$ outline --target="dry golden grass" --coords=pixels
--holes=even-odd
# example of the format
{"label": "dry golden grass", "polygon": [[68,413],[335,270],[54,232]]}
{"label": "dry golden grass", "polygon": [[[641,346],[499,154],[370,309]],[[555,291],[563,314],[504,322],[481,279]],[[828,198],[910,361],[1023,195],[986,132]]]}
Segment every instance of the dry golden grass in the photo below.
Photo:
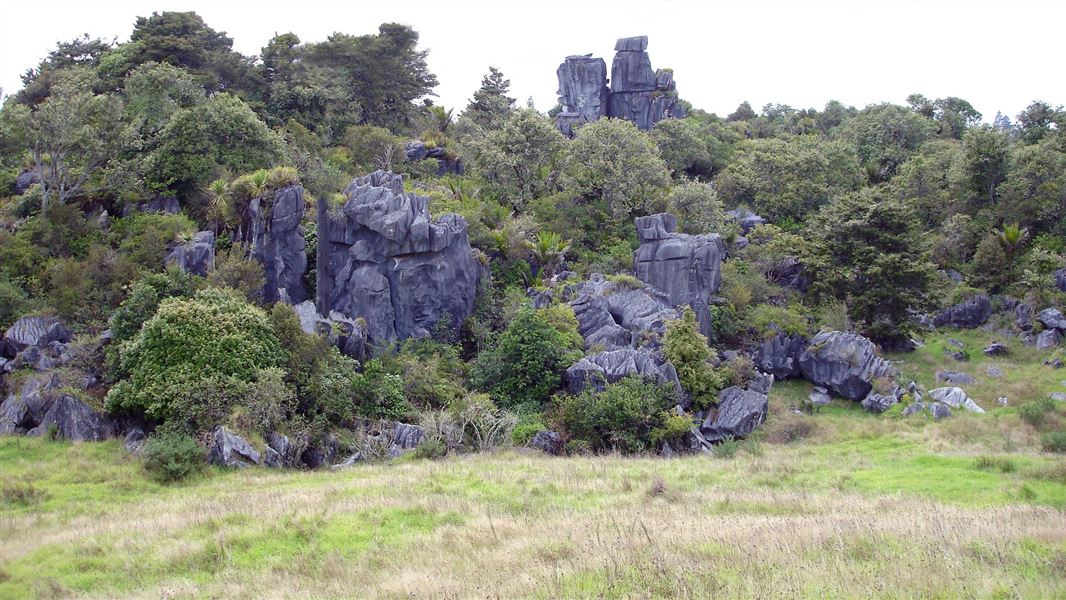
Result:
{"label": "dry golden grass", "polygon": [[[703,598],[715,596],[770,598],[1066,597],[1066,512],[1054,503],[1065,493],[1061,460],[1019,455],[1022,469],[1050,469],[1061,481],[1025,480],[1025,485],[1051,484],[1050,505],[969,497],[961,503],[930,500],[929,494],[861,490],[850,483],[877,462],[875,445],[849,459],[814,445],[767,446],[755,454],[743,452],[730,461],[699,457],[670,460],[613,456],[559,459],[514,452],[359,467],[342,472],[280,473],[261,470],[213,475],[178,488],[158,488],[112,503],[94,502],[92,506],[48,505],[0,511],[0,596],[12,597],[251,598]],[[995,481],[1014,486],[1016,474],[994,474]],[[843,460],[851,461],[827,477],[823,472]]]}

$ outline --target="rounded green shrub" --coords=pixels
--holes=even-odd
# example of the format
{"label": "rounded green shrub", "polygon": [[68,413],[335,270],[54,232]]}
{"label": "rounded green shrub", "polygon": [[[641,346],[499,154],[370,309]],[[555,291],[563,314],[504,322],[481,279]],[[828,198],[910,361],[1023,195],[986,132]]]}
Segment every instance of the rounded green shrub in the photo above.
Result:
{"label": "rounded green shrub", "polygon": [[150,437],[144,447],[144,467],[153,479],[162,483],[168,483],[181,481],[201,470],[205,463],[204,450],[197,444],[196,440],[187,434],[175,432],[165,432]]}

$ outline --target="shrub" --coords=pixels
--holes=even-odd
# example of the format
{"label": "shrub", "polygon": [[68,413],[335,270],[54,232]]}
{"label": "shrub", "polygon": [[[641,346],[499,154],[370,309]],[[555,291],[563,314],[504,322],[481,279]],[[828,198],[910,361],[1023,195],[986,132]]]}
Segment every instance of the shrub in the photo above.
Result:
{"label": "shrub", "polygon": [[282,366],[288,358],[263,311],[247,303],[232,291],[208,289],[199,292],[192,298],[170,298],[162,301],[155,315],[145,323],[137,336],[119,349],[120,371],[128,376],[113,387],[107,397],[108,409],[142,413],[149,418],[163,420],[184,416],[188,392],[195,387],[198,380],[211,378],[227,389],[253,380],[261,368]]}
{"label": "shrub", "polygon": [[456,347],[438,343],[428,339],[406,341],[395,354],[383,356],[381,360],[386,371],[401,376],[404,384],[404,395],[413,405],[420,408],[431,407],[438,408],[446,406],[464,393],[462,382],[464,365],[460,358]]}
{"label": "shrub", "polygon": [[1066,453],[1066,431],[1046,432],[1042,437],[1042,444],[1045,451],[1059,453]]}
{"label": "shrub", "polygon": [[200,471],[205,463],[204,451],[191,436],[183,433],[173,432],[164,432],[153,436],[145,443],[144,452],[144,465],[150,476],[157,481],[164,483],[178,482]]}
{"label": "shrub", "polygon": [[728,436],[727,438],[713,448],[712,454],[715,458],[730,459],[734,457],[741,447],[741,441]]}
{"label": "shrub", "polygon": [[518,420],[514,414],[497,409],[488,396],[483,394],[469,394],[454,402],[449,408],[462,435],[463,444],[479,451],[492,449],[510,440]]}
{"label": "shrub", "polygon": [[563,372],[577,357],[575,351],[578,347],[573,336],[556,328],[543,312],[523,307],[500,336],[495,348],[481,353],[473,366],[471,378],[476,388],[491,392],[494,401],[503,408],[512,408],[524,405],[538,409],[546,402],[549,396],[560,384]]}
{"label": "shrub", "polygon": [[260,298],[265,281],[264,269],[260,263],[248,257],[248,248],[242,245],[236,245],[216,255],[215,270],[208,275],[207,282],[212,286],[232,289],[239,292],[250,301],[255,301]]}
{"label": "shrub", "polygon": [[790,307],[783,307],[766,304],[760,304],[751,308],[746,320],[751,328],[762,338],[769,337],[780,331],[790,335],[808,336],[810,332],[806,317]]}
{"label": "shrub", "polygon": [[250,384],[245,395],[244,404],[248,411],[252,426],[256,431],[265,435],[275,430],[280,423],[296,408],[296,400],[295,393],[284,381],[285,373],[281,368],[273,367],[259,370],[256,375],[255,381]]}
{"label": "shrub", "polygon": [[699,327],[692,309],[687,307],[683,310],[682,319],[668,323],[663,346],[664,356],[676,368],[682,387],[691,396],[694,407],[702,409],[715,403],[717,393],[722,387],[721,379],[710,363],[715,357],[714,351],[708,346],[706,338],[699,331]]}
{"label": "shrub", "polygon": [[666,411],[662,419],[662,425],[652,430],[649,437],[651,442],[657,446],[667,443],[671,445],[676,449],[681,447],[690,434],[694,424],[691,416],[684,414],[678,414]]}
{"label": "shrub", "polygon": [[127,255],[132,262],[147,270],[155,272],[163,269],[165,258],[176,240],[182,237],[188,237],[197,231],[197,225],[183,214],[143,213],[115,220],[112,224],[110,234],[113,243],[121,253]]}
{"label": "shrub", "polygon": [[1021,418],[1034,427],[1039,427],[1045,422],[1047,415],[1055,410],[1055,403],[1051,398],[1045,397],[1017,407],[1018,413]]}
{"label": "shrub", "polygon": [[119,306],[110,319],[110,327],[112,335],[112,343],[108,348],[108,365],[113,377],[119,377],[123,374],[119,371],[118,350],[123,343],[135,337],[144,323],[154,315],[163,299],[173,297],[188,298],[195,292],[195,278],[177,269],[171,269],[163,273],[150,274],[137,281],[131,289],[128,296]]}
{"label": "shrub", "polygon": [[558,401],[558,412],[562,425],[570,433],[571,441],[578,440],[593,451],[617,450],[627,453],[643,452],[652,446],[651,433],[665,425],[665,412],[672,400],[668,388],[632,376],[615,383],[607,385],[603,392],[588,390],[577,396],[562,396]]}
{"label": "shrub", "polygon": [[0,330],[6,330],[16,320],[31,309],[33,305],[25,291],[18,285],[4,278],[0,278]]}

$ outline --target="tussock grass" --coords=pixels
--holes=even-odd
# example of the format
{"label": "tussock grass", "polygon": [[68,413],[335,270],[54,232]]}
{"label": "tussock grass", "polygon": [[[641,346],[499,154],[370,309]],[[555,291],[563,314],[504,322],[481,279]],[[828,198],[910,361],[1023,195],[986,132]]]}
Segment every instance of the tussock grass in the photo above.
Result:
{"label": "tussock grass", "polygon": [[[931,453],[918,441],[889,436],[853,437],[832,442],[764,444],[759,453],[739,452],[729,461],[697,456],[670,460],[608,456],[560,459],[516,452],[369,465],[336,472],[212,471],[188,483],[165,488],[151,482],[118,443],[74,444],[0,438],[0,486],[26,481],[28,474],[48,474],[34,485],[45,494],[40,502],[0,507],[0,597],[269,598],[372,597],[626,598],[735,596],[746,597],[1052,597],[1066,595],[1066,484],[1062,457],[1019,453],[986,461],[973,456]],[[98,494],[92,483],[109,476],[126,490],[114,495]]]}

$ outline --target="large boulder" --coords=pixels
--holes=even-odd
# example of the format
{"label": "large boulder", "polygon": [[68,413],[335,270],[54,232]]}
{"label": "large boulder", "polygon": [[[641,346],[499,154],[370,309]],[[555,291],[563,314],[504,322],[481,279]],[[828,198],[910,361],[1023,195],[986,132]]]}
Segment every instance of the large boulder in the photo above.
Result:
{"label": "large boulder", "polygon": [[1040,311],[1037,316],[1038,320],[1046,327],[1050,329],[1057,329],[1062,332],[1066,332],[1066,318],[1058,309],[1049,307]]}
{"label": "large boulder", "polygon": [[1061,344],[1063,340],[1063,334],[1056,329],[1047,329],[1036,336],[1036,348],[1043,350],[1053,348]]}
{"label": "large boulder", "polygon": [[717,410],[710,412],[698,430],[709,443],[716,443],[731,438],[742,438],[747,436],[765,421],[768,411],[768,396],[757,392],[734,386],[720,391]]}
{"label": "large boulder", "polygon": [[859,401],[867,396],[873,387],[872,382],[879,378],[890,378],[895,376],[895,370],[889,362],[877,355],[874,344],[861,335],[848,332],[831,331],[820,333],[814,337],[799,358],[800,368],[804,378],[816,385],[821,386],[844,398]]}
{"label": "large boulder", "polygon": [[529,442],[530,447],[540,450],[545,453],[552,455],[557,455],[561,453],[563,449],[563,441],[561,436],[557,432],[546,430],[536,432]]}
{"label": "large boulder", "polygon": [[725,248],[720,235],[694,235],[675,233],[676,217],[666,213],[637,218],[635,222],[640,245],[634,254],[634,270],[637,278],[665,294],[673,307],[688,305],[694,310],[704,336],[711,333],[709,305],[711,299],[717,292],[721,282],[721,263],[725,253]]}
{"label": "large boulder", "polygon": [[602,58],[594,58],[590,55],[576,55],[567,57],[557,70],[559,103],[563,109],[557,116],[557,125],[564,134],[572,135],[575,129],[585,123],[592,122],[607,115],[609,96],[606,63]]}
{"label": "large boulder", "polygon": [[40,173],[34,170],[20,172],[17,176],[15,182],[15,189],[16,195],[21,195],[28,191],[31,186],[40,182]]}
{"label": "large boulder", "polygon": [[807,339],[801,336],[779,333],[764,341],[755,352],[754,357],[755,366],[761,371],[772,375],[778,379],[785,379],[803,376],[799,364],[799,358],[807,347],[808,343]]}
{"label": "large boulder", "polygon": [[110,416],[94,409],[72,395],[59,392],[63,387],[63,381],[54,373],[25,377],[16,391],[11,391],[0,406],[0,435],[27,435],[34,436],[51,435],[71,441],[99,441],[115,436],[118,432],[118,425]]}
{"label": "large boulder", "polygon": [[938,312],[933,318],[933,326],[938,327],[951,327],[963,329],[969,329],[976,328],[985,323],[993,313],[993,308],[989,296],[980,294],[964,302]]}
{"label": "large boulder", "polygon": [[212,433],[208,454],[208,462],[222,467],[240,468],[261,464],[261,455],[244,439],[224,426],[218,426]]}
{"label": "large boulder", "polygon": [[1057,288],[1061,291],[1066,292],[1066,268],[1062,268],[1055,271],[1054,276],[1056,282]]}
{"label": "large boulder", "polygon": [[644,348],[628,348],[600,352],[584,357],[566,370],[566,378],[568,390],[573,394],[579,394],[587,389],[602,391],[608,383],[614,383],[628,376],[637,375],[654,382],[669,385],[679,392],[681,388],[674,367],[669,363],[665,362],[660,353]]}
{"label": "large boulder", "polygon": [[469,243],[465,219],[453,214],[444,215],[433,223],[428,212],[428,198],[404,192],[402,176],[379,170],[366,177],[355,178],[346,189],[348,200],[337,214],[330,214],[320,208],[318,235],[318,310],[325,315],[334,311],[353,321],[362,318],[366,324],[367,340],[373,345],[383,345],[394,341],[427,336],[443,321],[446,326],[456,328],[473,310],[482,270]]}
{"label": "large boulder", "polygon": [[263,290],[263,300],[268,303],[283,300],[295,305],[311,297],[303,281],[308,265],[303,228],[301,224],[306,209],[301,185],[292,185],[274,191],[273,198],[257,198],[252,200],[248,209],[251,223],[252,255],[264,268],[265,282]]}
{"label": "large boulder", "polygon": [[755,226],[767,223],[766,219],[756,214],[745,208],[739,208],[727,211],[727,215],[740,226],[743,234],[747,235]]}
{"label": "large boulder", "polygon": [[585,347],[601,346],[607,350],[637,346],[638,341],[661,338],[665,331],[666,323],[679,317],[679,313],[671,307],[667,297],[653,288],[646,286],[635,289],[627,284],[613,282],[598,274],[592,274],[587,282],[568,287],[567,296],[576,296],[569,303],[578,321],[578,330],[585,340]]}
{"label": "large boulder", "polygon": [[1,353],[10,358],[29,347],[44,347],[52,342],[67,343],[71,338],[71,333],[58,318],[51,316],[27,316],[19,319],[4,333]]}
{"label": "large boulder", "polygon": [[115,436],[118,432],[118,425],[110,416],[92,408],[82,401],[69,394],[63,394],[54,399],[38,425],[26,433],[31,436],[40,436],[52,434],[61,439],[73,441],[101,441]]}
{"label": "large boulder", "polygon": [[187,273],[201,276],[205,276],[214,270],[215,252],[215,236],[213,232],[208,230],[199,232],[190,240],[173,248],[165,260],[165,267],[175,266]]}
{"label": "large boulder", "polygon": [[986,412],[970,398],[967,395],[963,389],[958,387],[943,387],[930,390],[928,393],[932,399],[953,408],[959,408],[978,413]]}

